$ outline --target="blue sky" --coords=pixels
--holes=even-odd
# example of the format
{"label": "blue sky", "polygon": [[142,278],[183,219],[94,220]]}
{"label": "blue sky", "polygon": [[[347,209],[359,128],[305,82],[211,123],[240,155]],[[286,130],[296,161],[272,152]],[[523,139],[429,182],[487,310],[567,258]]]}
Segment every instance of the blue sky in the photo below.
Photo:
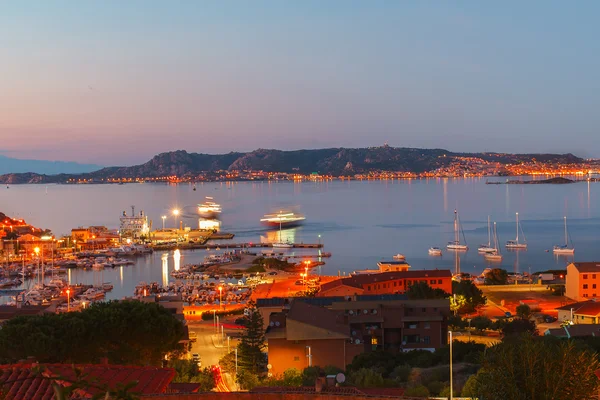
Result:
{"label": "blue sky", "polygon": [[438,147],[459,151],[572,152],[583,156],[600,157],[600,81],[599,2],[566,3],[557,1],[499,2],[461,1],[449,2],[417,1],[197,1],[20,1],[0,4],[0,152],[10,156],[126,165],[141,162],[159,152],[180,149],[199,152],[249,151],[259,147],[283,149],[374,146],[388,142],[391,146]]}

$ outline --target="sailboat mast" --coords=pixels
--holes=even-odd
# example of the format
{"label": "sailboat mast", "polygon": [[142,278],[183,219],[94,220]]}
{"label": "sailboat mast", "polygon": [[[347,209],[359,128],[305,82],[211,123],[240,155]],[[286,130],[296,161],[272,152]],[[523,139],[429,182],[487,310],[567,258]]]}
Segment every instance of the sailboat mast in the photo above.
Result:
{"label": "sailboat mast", "polygon": [[516,241],[518,244],[519,240],[519,215],[517,211],[516,216]]}
{"label": "sailboat mast", "polygon": [[488,246],[489,248],[491,245],[491,233],[490,220],[490,216],[488,215]]}
{"label": "sailboat mast", "polygon": [[568,246],[568,242],[567,225],[567,218],[565,215],[564,219],[564,223],[565,239],[565,246]]}
{"label": "sailboat mast", "polygon": [[454,211],[454,224],[455,238],[455,242],[457,243],[461,242],[459,240],[458,221],[458,216],[456,208]]}

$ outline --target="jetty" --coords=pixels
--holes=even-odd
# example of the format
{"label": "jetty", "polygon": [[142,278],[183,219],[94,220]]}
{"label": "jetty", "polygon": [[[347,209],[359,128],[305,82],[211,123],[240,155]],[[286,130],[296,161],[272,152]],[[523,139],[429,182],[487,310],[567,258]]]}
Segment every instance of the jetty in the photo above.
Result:
{"label": "jetty", "polygon": [[[218,248],[235,249],[265,248],[273,248],[273,243],[259,243],[249,242],[247,243],[224,243],[218,244],[214,243],[210,244],[204,243],[168,243],[151,245],[154,250],[170,250],[174,249],[187,250],[200,249],[213,250]],[[325,246],[321,243],[293,243],[291,248],[319,249]]]}

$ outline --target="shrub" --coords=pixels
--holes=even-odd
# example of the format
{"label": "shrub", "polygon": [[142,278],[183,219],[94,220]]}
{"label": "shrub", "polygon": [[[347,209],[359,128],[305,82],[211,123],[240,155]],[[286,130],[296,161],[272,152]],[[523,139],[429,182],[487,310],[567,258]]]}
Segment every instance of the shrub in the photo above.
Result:
{"label": "shrub", "polygon": [[410,388],[407,388],[403,394],[407,397],[428,397],[430,394],[428,388],[422,385],[421,385]]}
{"label": "shrub", "polygon": [[427,386],[428,392],[432,395],[438,395],[445,387],[445,383],[440,381],[431,381]]}
{"label": "shrub", "polygon": [[384,379],[381,374],[371,369],[362,368],[350,374],[350,382],[354,385],[358,387],[366,387],[364,388],[373,387],[379,387],[383,386]]}
{"label": "shrub", "polygon": [[398,365],[400,366],[395,367],[393,371],[390,375],[390,378],[392,378],[399,382],[407,382],[410,376],[412,368],[408,365]]}

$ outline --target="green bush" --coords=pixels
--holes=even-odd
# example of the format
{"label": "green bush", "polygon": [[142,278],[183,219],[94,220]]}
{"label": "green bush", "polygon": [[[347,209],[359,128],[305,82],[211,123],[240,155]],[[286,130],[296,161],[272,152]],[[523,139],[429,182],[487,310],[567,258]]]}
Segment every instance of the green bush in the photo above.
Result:
{"label": "green bush", "polygon": [[445,383],[440,381],[433,381],[426,385],[431,395],[438,395],[445,387]]}
{"label": "green bush", "polygon": [[362,387],[366,388],[373,387],[383,387],[384,380],[381,374],[371,369],[363,368],[353,372],[350,376],[350,382],[354,385],[358,387]]}
{"label": "green bush", "polygon": [[393,371],[390,375],[390,378],[392,378],[399,382],[407,382],[410,376],[412,369],[409,365],[400,365],[396,367],[395,367]]}
{"label": "green bush", "polygon": [[249,273],[262,273],[266,271],[264,267],[261,265],[253,265],[247,269],[246,272]]}
{"label": "green bush", "polygon": [[428,397],[430,394],[428,388],[422,385],[421,385],[409,388],[407,388],[404,393],[404,396],[409,397]]}
{"label": "green bush", "polygon": [[462,389],[461,394],[462,397],[473,397],[473,398],[477,397],[477,389],[476,391],[477,383],[477,378],[475,374],[474,374],[470,376],[469,377],[466,382]]}

